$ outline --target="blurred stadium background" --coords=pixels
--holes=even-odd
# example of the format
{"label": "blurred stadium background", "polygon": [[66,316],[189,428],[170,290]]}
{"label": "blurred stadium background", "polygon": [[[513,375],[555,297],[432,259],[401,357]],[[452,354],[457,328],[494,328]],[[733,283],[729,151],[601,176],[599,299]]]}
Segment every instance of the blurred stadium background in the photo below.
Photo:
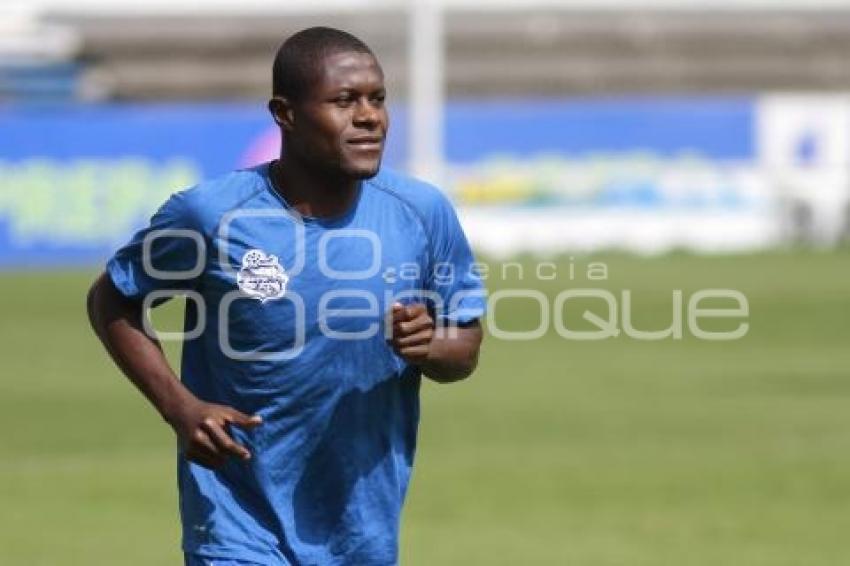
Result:
{"label": "blurred stadium background", "polygon": [[[565,289],[596,287],[633,293],[633,326],[657,331],[670,325],[674,293],[716,288],[740,290],[749,300],[748,334],[729,342],[699,340],[686,330],[682,339],[643,341],[623,336],[602,341],[566,340],[550,329],[531,342],[488,338],[477,377],[452,387],[425,386],[419,458],[404,519],[402,554],[404,564],[774,565],[847,563],[850,492],[850,292],[850,1],[752,0],[561,1],[449,0],[431,3],[382,0],[271,3],[254,0],[162,1],[35,0],[0,3],[0,335],[4,360],[0,375],[0,424],[5,432],[0,467],[0,564],[179,564],[172,435],[103,356],[84,319],[84,294],[104,259],[173,191],[214,175],[276,156],[276,132],[265,110],[272,56],[283,37],[308,25],[329,25],[353,31],[375,49],[387,74],[393,120],[386,163],[429,176],[450,195],[476,248],[490,263],[489,290],[527,288],[546,298],[545,309]],[[542,328],[545,316],[533,299],[502,299],[490,320],[502,332]],[[561,315],[574,328],[593,329],[581,312],[603,313],[604,304],[574,300]],[[155,315],[162,328],[179,328],[179,303]],[[604,282],[587,276],[593,262],[608,266]],[[741,319],[714,321],[716,330],[735,329]]]}

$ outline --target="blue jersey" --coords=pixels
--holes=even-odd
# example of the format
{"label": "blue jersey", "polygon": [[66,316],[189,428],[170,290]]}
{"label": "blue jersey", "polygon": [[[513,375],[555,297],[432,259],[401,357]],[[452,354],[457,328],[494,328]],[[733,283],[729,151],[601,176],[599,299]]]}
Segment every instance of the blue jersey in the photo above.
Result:
{"label": "blue jersey", "polygon": [[448,200],[432,186],[386,170],[360,184],[355,201],[347,212],[335,218],[300,217],[272,187],[267,164],[218,178],[172,196],[152,218],[151,223],[110,259],[106,269],[116,287],[128,297],[155,302],[178,292],[187,295],[181,379],[201,399],[262,416],[263,424],[252,430],[232,429],[233,436],[254,454],[247,463],[233,458],[215,472],[179,458],[178,475],[184,551],[198,555],[251,561],[260,564],[396,564],[399,520],[414,457],[419,413],[420,372],[394,353],[386,341],[386,314],[394,303],[426,302],[438,323],[464,324],[484,315],[484,293],[471,250]]}

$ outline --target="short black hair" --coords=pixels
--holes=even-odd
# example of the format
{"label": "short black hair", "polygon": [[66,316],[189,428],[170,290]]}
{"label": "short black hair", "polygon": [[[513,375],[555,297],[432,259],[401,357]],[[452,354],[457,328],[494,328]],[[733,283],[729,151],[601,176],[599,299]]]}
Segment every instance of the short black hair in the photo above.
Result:
{"label": "short black hair", "polygon": [[317,78],[317,71],[324,58],[335,53],[345,52],[366,53],[374,57],[374,53],[363,41],[348,32],[328,27],[311,27],[300,31],[289,37],[278,49],[273,65],[272,80],[273,96],[282,96],[294,100],[300,99]]}

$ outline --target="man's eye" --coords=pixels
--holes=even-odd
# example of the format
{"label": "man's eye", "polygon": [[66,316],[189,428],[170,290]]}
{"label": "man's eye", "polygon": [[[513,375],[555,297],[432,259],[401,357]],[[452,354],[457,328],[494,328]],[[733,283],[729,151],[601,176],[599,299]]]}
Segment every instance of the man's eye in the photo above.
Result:
{"label": "man's eye", "polygon": [[334,103],[338,106],[342,107],[346,107],[351,105],[353,101],[352,97],[345,95],[346,96],[341,96],[334,99]]}

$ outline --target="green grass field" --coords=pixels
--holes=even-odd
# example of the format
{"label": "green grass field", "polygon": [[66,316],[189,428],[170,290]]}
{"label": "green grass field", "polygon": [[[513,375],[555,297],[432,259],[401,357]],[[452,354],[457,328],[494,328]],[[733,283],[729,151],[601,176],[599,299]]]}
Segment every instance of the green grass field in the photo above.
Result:
{"label": "green grass field", "polygon": [[[478,374],[463,384],[424,387],[420,450],[403,524],[402,564],[471,564],[675,565],[830,565],[847,563],[850,497],[850,253],[821,253],[792,252],[740,257],[669,256],[649,259],[612,255],[593,259],[608,264],[607,288],[633,291],[635,327],[652,329],[670,324],[672,289],[683,289],[686,298],[698,288],[735,288],[749,297],[750,329],[746,337],[734,342],[698,341],[686,329],[684,339],[648,342],[622,337],[596,342],[567,341],[553,332],[529,342],[486,341]],[[0,274],[2,365],[0,420],[3,430],[0,463],[0,565],[179,565],[172,433],[102,355],[84,317],[84,294],[93,273]],[[495,315],[500,328],[517,330],[537,326],[531,301],[504,301]],[[526,284],[552,297],[564,288],[596,285],[583,277],[587,259],[575,258],[576,278],[569,280],[565,258],[557,281],[535,281],[526,273]],[[521,285],[515,278],[490,278],[490,290]],[[733,329],[739,321],[726,320],[717,325]]]}

